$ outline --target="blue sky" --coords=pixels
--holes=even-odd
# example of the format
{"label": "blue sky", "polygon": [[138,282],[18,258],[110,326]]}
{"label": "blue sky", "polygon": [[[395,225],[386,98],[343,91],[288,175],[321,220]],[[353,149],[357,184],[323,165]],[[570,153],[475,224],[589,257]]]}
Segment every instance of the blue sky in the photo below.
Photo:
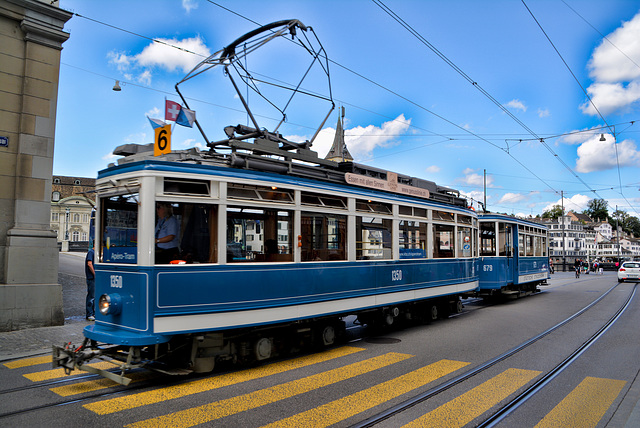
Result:
{"label": "blue sky", "polygon": [[[560,192],[564,191],[566,209],[582,212],[590,198],[601,198],[633,215],[640,215],[640,2],[633,0],[590,0],[385,1],[381,4],[366,0],[319,1],[113,1],[61,0],[61,7],[77,14],[64,27],[71,34],[62,51],[53,174],[90,177],[118,158],[111,154],[114,148],[125,143],[151,144],[154,133],[146,117],[163,118],[164,98],[180,101],[173,87],[205,56],[212,54],[257,26],[292,17],[313,28],[330,60],[331,89],[336,106],[346,108],[345,132],[347,147],[357,162],[430,180],[456,189],[477,200],[483,200],[483,170],[487,172],[487,206],[492,211],[534,216],[560,202]],[[227,79],[215,69],[180,86],[210,140],[224,139],[223,126],[247,123],[247,118]],[[274,79],[295,84],[309,58],[298,55],[286,44],[275,43],[247,58],[247,68]],[[279,132],[294,141],[309,139],[328,111],[328,105],[313,99],[293,106]],[[175,127],[172,148],[205,147],[205,141],[196,128]],[[332,143],[339,108],[334,111],[313,146],[323,158]],[[275,128],[274,116],[250,94],[249,102],[260,118],[260,127]],[[311,74],[304,88],[326,94],[326,82]],[[415,31],[410,33],[386,12],[392,12]],[[116,79],[123,86],[120,92],[111,91]],[[193,53],[181,51],[165,44],[181,47]]]}

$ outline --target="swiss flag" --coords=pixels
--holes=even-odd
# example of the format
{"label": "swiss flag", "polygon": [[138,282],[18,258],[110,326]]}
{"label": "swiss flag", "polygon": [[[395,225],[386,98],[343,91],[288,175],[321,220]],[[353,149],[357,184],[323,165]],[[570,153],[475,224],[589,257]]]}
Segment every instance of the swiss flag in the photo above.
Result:
{"label": "swiss flag", "polygon": [[165,111],[165,120],[175,121],[177,118],[180,112],[181,108],[180,104],[177,103],[169,100],[166,100]]}

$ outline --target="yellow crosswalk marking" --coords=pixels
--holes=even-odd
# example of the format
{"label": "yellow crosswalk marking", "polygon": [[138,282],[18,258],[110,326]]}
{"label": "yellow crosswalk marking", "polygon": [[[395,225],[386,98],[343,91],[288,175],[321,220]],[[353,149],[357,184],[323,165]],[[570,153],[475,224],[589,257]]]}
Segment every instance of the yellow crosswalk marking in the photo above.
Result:
{"label": "yellow crosswalk marking", "polygon": [[[60,378],[67,376],[65,373],[63,368],[59,368],[55,369],[27,374],[22,375],[31,381],[36,382]],[[110,369],[116,367],[113,363],[105,362],[99,362],[101,363],[90,364],[89,366],[96,368],[105,370]],[[75,375],[87,374],[88,373],[78,370],[71,373]]]}
{"label": "yellow crosswalk marking", "polygon": [[[108,388],[119,386],[119,384],[109,379],[101,378],[100,379],[56,387],[49,389],[53,392],[64,397],[86,393]],[[134,373],[128,376],[131,380],[131,383],[147,379],[148,379],[157,375],[152,372],[146,371],[144,372]]]}
{"label": "yellow crosswalk marking", "polygon": [[591,377],[587,377],[549,413],[536,425],[536,428],[542,428],[564,426],[571,426],[584,428],[591,427],[595,427],[621,391],[626,382],[621,380],[606,379]]}
{"label": "yellow crosswalk marking", "polygon": [[276,363],[249,370],[225,374],[182,384],[130,395],[110,399],[84,405],[84,407],[96,413],[104,415],[185,396],[247,381],[252,380],[308,366],[363,351],[363,348],[349,347],[341,347],[324,352],[290,360]]}
{"label": "yellow crosswalk marking", "polygon": [[22,359],[5,363],[4,364],[7,368],[12,369],[20,368],[47,363],[51,364],[52,360],[52,355],[36,357]]}
{"label": "yellow crosswalk marking", "polygon": [[383,355],[300,379],[243,395],[154,418],[127,425],[127,427],[148,427],[169,426],[173,428],[189,427],[225,417],[298,395],[366,373],[370,372],[412,357],[411,355],[395,353],[389,353]]}
{"label": "yellow crosswalk marking", "polygon": [[441,427],[445,428],[462,427],[476,418],[532,380],[542,372],[537,371],[517,369],[509,369],[434,410],[404,426],[403,428],[414,427],[428,427],[432,428]]}
{"label": "yellow crosswalk marking", "polygon": [[339,422],[408,392],[418,388],[447,375],[468,365],[470,363],[448,360],[442,360],[399,377],[316,408],[268,425],[269,428],[280,427],[303,427],[307,426],[320,427],[328,426]]}

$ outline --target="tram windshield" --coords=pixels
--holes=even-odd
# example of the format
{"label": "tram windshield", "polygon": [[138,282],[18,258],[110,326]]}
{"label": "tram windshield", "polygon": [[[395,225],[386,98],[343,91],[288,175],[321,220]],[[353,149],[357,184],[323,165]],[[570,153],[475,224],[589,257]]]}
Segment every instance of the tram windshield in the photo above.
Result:
{"label": "tram windshield", "polygon": [[102,262],[109,263],[122,263],[133,264],[137,263],[137,255],[138,235],[137,231],[138,211],[138,194],[130,194],[126,195],[114,196],[106,198],[102,198],[101,205],[101,237],[99,253],[99,257]]}

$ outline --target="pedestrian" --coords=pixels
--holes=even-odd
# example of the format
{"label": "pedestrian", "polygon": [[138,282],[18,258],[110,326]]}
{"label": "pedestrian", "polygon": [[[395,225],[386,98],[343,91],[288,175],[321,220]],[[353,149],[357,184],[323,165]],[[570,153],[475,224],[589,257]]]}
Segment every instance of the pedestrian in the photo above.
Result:
{"label": "pedestrian", "polygon": [[85,259],[85,272],[87,288],[86,303],[86,319],[90,321],[95,321],[95,280],[94,257],[94,252],[93,247],[90,247]]}

